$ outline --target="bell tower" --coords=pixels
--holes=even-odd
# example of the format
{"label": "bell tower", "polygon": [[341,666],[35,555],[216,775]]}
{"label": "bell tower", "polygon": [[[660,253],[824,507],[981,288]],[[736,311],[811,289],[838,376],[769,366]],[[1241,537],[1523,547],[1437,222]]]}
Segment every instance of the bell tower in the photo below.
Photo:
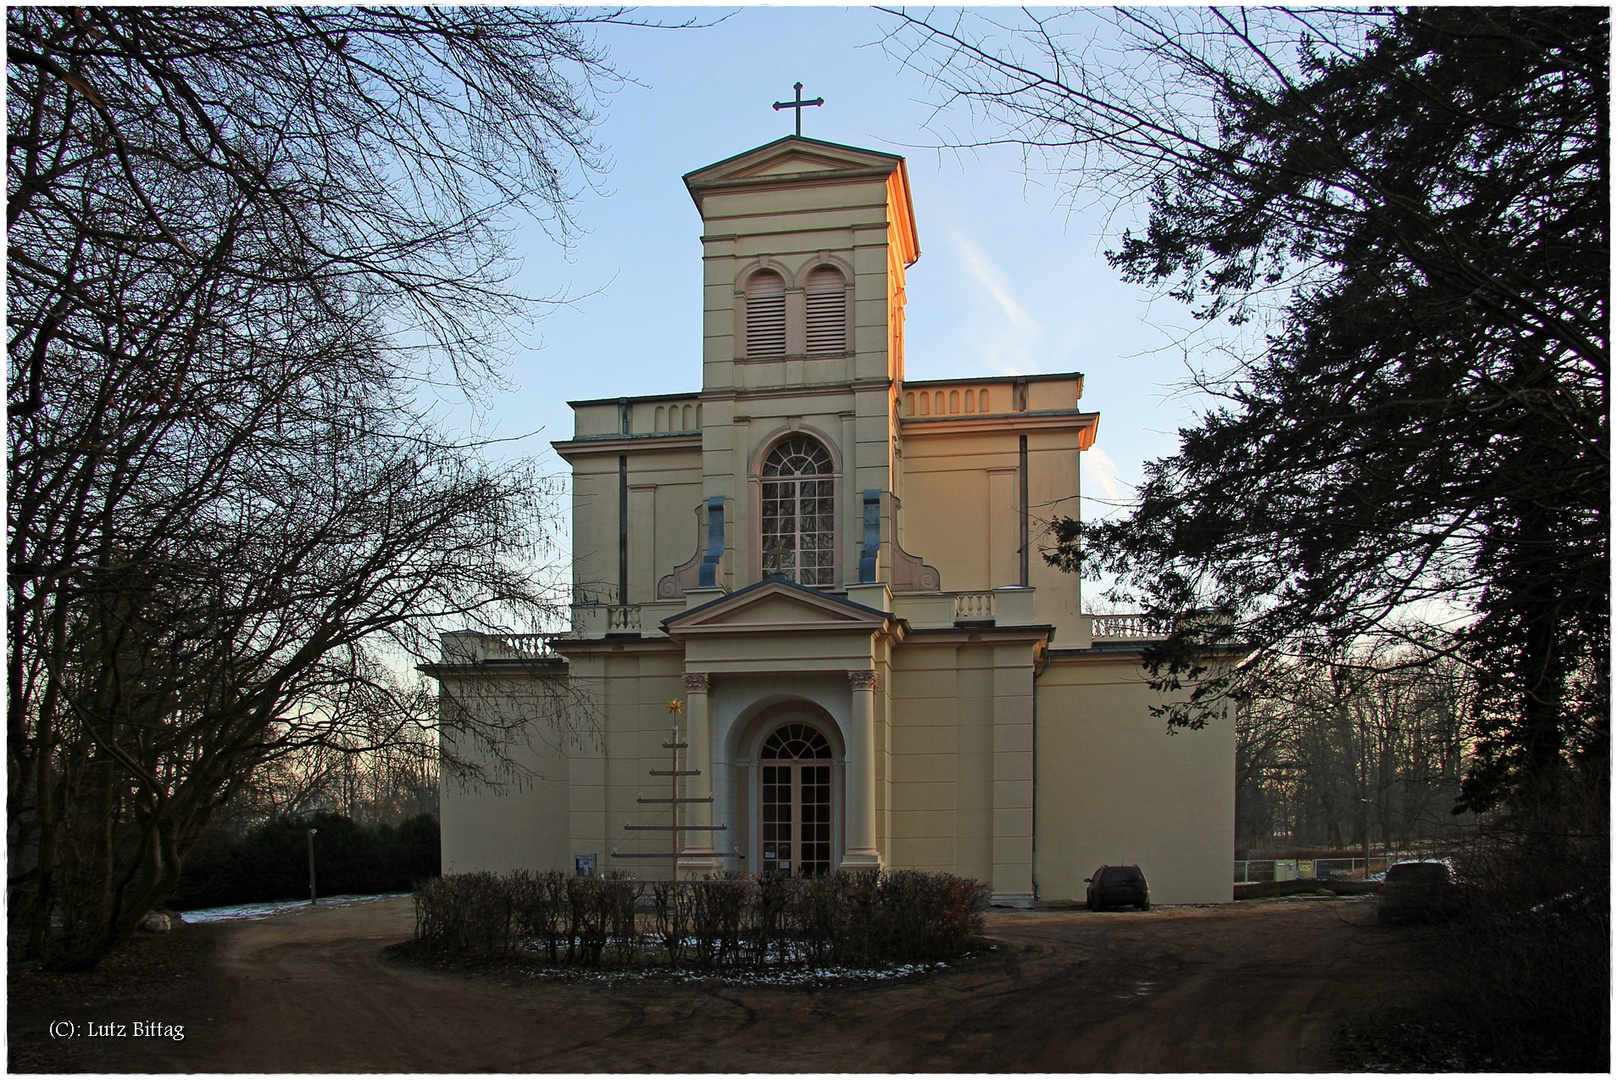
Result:
{"label": "bell tower", "polygon": [[825,445],[835,477],[836,586],[888,579],[889,546],[870,539],[892,537],[891,504],[898,464],[895,444],[904,368],[904,284],[906,268],[920,256],[903,158],[792,135],[691,173],[683,178],[703,220],[703,494],[725,499],[726,588],[735,589],[759,580],[768,572],[759,555],[763,459],[786,437],[804,437]]}

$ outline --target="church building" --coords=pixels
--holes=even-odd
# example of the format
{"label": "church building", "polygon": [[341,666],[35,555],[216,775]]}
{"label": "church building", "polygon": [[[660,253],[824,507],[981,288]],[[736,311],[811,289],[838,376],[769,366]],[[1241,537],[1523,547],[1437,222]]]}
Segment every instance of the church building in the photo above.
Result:
{"label": "church building", "polygon": [[[440,798],[444,871],[619,870],[650,879],[718,873],[819,874],[837,868],[895,867],[945,871],[988,883],[995,904],[1083,901],[1086,878],[1101,864],[1139,864],[1158,903],[1207,903],[1232,899],[1234,719],[1170,736],[1139,664],[1141,644],[1157,630],[1139,617],[1083,613],[1078,579],[1045,563],[1049,519],[1079,513],[1079,455],[1095,442],[1100,414],[1083,410],[1081,373],[915,381],[905,378],[905,273],[921,254],[904,159],[792,135],[684,176],[702,223],[703,299],[700,388],[679,395],[609,396],[574,402],[575,434],[554,447],[572,468],[574,601],[570,629],[550,636],[446,633],[436,676],[446,716],[446,759],[480,754],[450,714],[528,716],[506,746],[522,774],[503,785],[470,784],[445,767]],[[546,709],[575,710],[574,737],[559,735]]]}

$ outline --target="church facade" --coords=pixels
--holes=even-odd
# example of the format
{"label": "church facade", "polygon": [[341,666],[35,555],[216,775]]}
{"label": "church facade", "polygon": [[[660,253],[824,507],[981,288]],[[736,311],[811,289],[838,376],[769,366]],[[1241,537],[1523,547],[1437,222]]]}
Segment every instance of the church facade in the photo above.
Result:
{"label": "church facade", "polygon": [[[1152,628],[1136,617],[1083,614],[1078,579],[1044,563],[1045,521],[1078,513],[1079,455],[1095,441],[1099,414],[1081,409],[1082,374],[906,381],[904,349],[905,271],[920,255],[903,158],[791,136],[685,176],[703,224],[703,342],[699,392],[574,401],[575,435],[554,447],[573,469],[574,595],[571,629],[550,637],[446,634],[437,676],[446,712],[534,702],[533,728],[508,744],[524,777],[500,787],[464,784],[445,769],[440,798],[444,870],[623,870],[646,878],[734,872],[804,874],[881,865],[947,871],[987,882],[997,904],[1083,899],[1086,878],[1099,864],[1140,864],[1159,903],[1230,901],[1235,789],[1233,720],[1169,736],[1138,662]],[[542,729],[542,701],[589,715],[587,738],[562,739]],[[480,752],[446,733],[446,759]]]}

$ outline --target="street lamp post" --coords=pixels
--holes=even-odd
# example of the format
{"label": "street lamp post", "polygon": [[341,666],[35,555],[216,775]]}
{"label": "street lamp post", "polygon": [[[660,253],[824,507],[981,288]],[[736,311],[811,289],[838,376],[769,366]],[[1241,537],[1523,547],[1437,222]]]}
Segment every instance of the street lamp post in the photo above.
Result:
{"label": "street lamp post", "polygon": [[1364,880],[1369,881],[1371,877],[1371,869],[1370,808],[1371,799],[1361,796],[1362,843],[1365,869],[1364,874]]}
{"label": "street lamp post", "polygon": [[318,830],[310,827],[307,831],[310,902],[316,902],[316,883],[314,857],[314,836]]}

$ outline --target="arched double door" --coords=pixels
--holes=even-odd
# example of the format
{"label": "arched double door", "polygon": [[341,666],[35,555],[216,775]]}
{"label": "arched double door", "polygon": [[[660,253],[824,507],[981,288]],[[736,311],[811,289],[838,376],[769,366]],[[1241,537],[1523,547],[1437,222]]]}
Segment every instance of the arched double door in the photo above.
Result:
{"label": "arched double door", "polygon": [[834,867],[834,753],[827,736],[807,723],[791,722],[776,727],[764,740],[758,752],[760,872],[766,875],[817,876],[830,873]]}

